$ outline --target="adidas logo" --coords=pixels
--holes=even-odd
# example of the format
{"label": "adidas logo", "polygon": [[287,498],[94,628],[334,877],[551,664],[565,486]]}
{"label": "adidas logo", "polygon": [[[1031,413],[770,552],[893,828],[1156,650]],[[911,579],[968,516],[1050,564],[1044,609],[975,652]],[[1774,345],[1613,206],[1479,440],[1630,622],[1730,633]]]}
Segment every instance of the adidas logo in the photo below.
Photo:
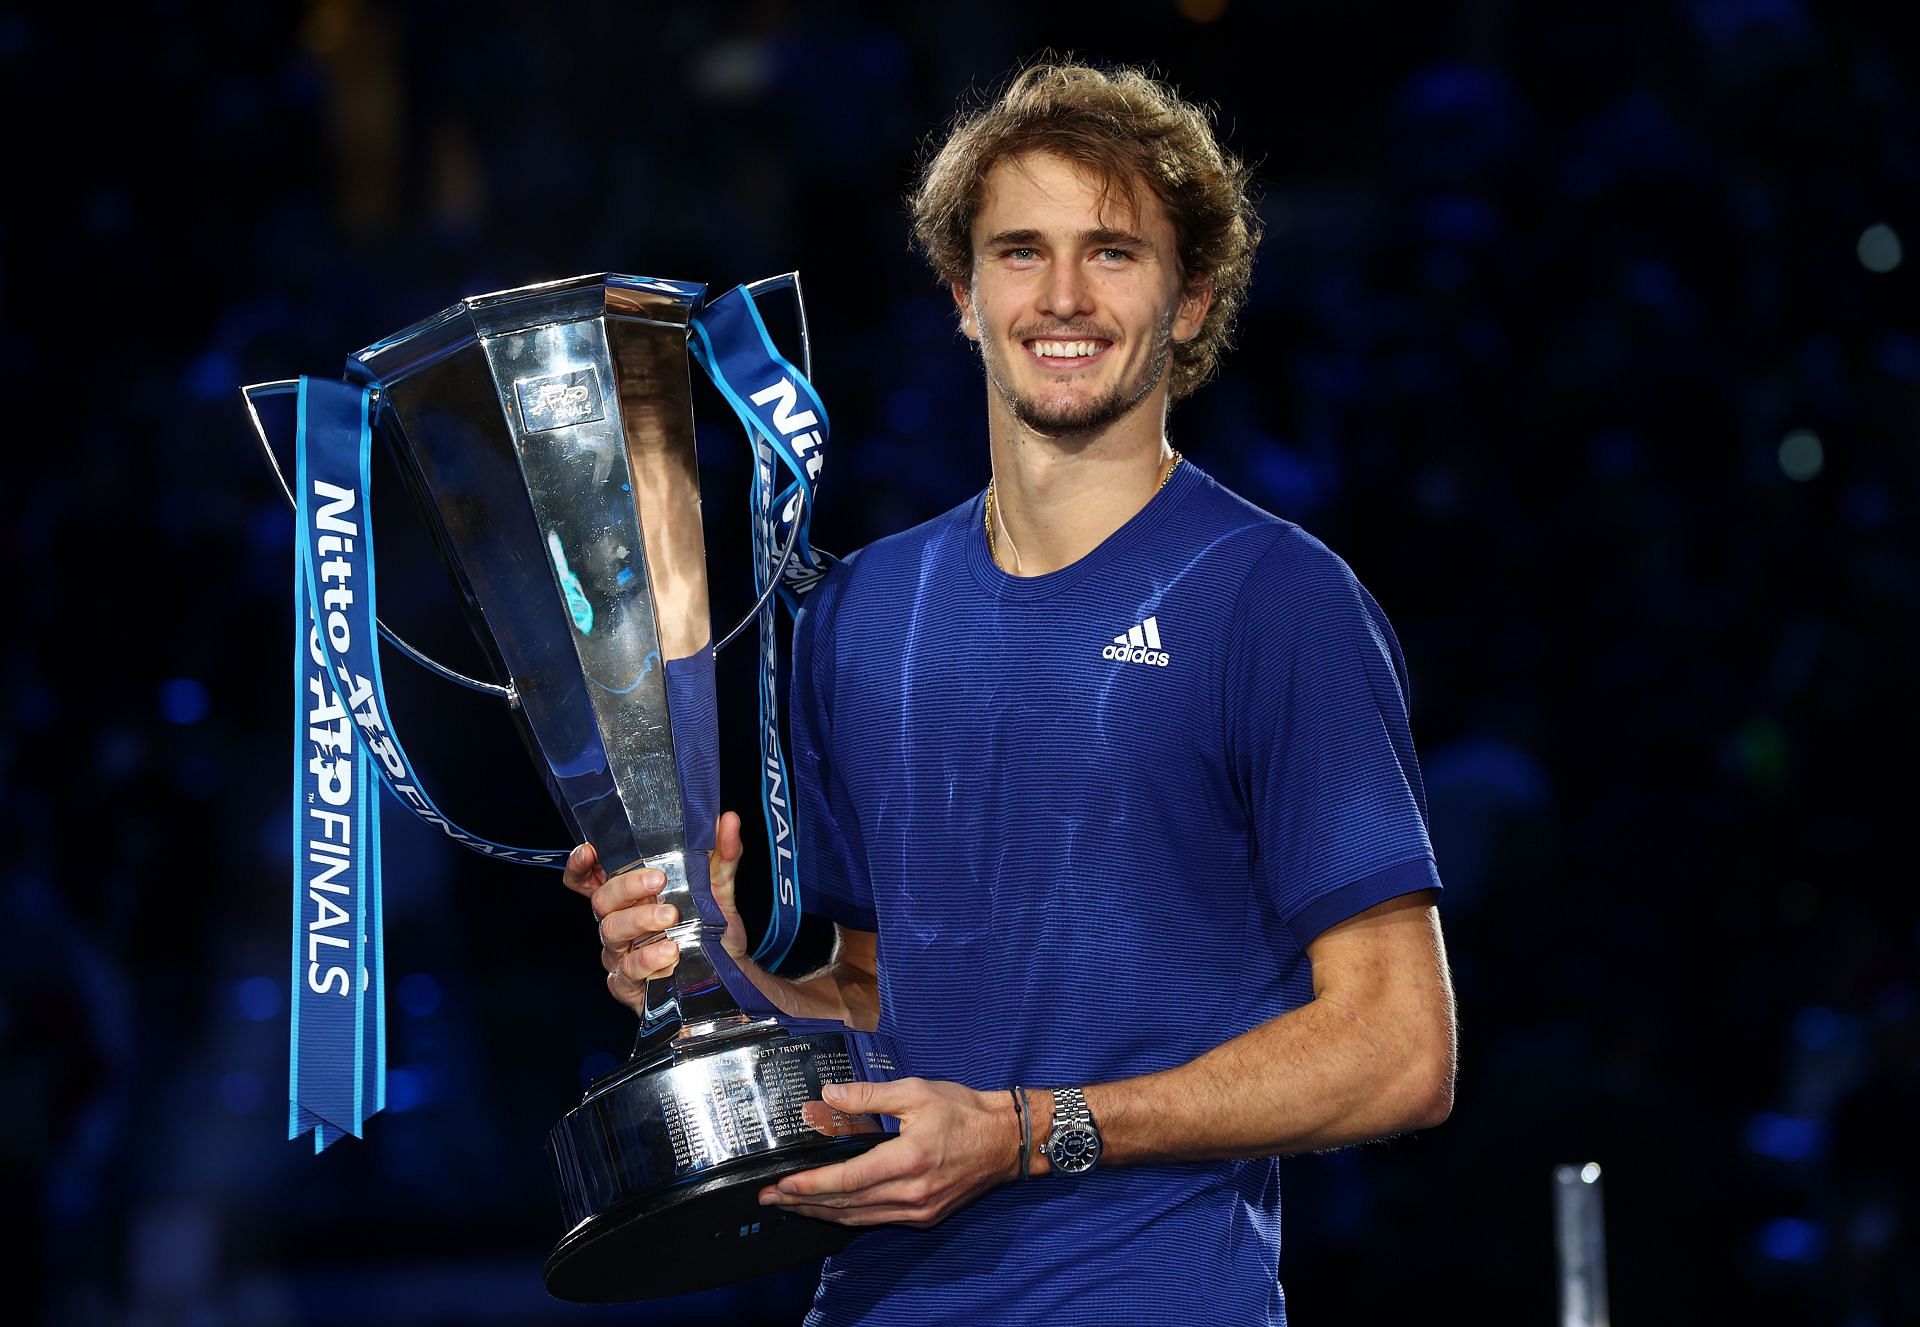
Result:
{"label": "adidas logo", "polygon": [[1124,634],[1115,636],[1112,643],[1101,650],[1101,657],[1112,661],[1139,663],[1160,667],[1169,667],[1170,655],[1162,649],[1156,616],[1149,616]]}

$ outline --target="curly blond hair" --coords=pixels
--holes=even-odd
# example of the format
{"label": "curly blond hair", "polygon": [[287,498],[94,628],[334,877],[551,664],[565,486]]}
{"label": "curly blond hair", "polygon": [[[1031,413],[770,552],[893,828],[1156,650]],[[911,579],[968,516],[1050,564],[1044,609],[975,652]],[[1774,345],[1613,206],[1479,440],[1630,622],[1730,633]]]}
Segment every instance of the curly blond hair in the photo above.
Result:
{"label": "curly blond hair", "polygon": [[942,282],[971,285],[973,257],[970,233],[988,173],[999,162],[1037,151],[1052,154],[1090,170],[1137,209],[1139,187],[1144,184],[1164,207],[1175,232],[1179,272],[1186,282],[1211,281],[1212,301],[1199,334],[1173,348],[1171,396],[1181,400],[1207,381],[1230,343],[1235,318],[1245,299],[1262,227],[1248,192],[1252,170],[1218,144],[1209,111],[1182,99],[1172,87],[1131,66],[1107,69],[1072,63],[1039,63],[1020,70],[996,99],[958,117],[942,144],[928,158],[910,200],[914,238]]}

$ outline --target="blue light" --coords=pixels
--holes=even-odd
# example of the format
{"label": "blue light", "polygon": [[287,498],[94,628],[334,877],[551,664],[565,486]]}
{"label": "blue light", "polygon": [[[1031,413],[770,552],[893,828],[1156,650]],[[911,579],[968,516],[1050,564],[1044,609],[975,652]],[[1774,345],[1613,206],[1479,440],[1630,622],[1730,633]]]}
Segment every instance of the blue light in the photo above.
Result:
{"label": "blue light", "polygon": [[1590,455],[1592,468],[1596,473],[1610,477],[1621,477],[1633,473],[1640,464],[1642,448],[1638,436],[1623,430],[1605,430],[1593,436]]}
{"label": "blue light", "polygon": [[1831,1048],[1840,1040],[1843,1032],[1842,1019],[1827,1007],[1815,1005],[1801,1009],[1793,1020],[1792,1033],[1797,1044],[1807,1050],[1823,1050]]}
{"label": "blue light", "polygon": [[1242,453],[1248,469],[1255,479],[1263,496],[1276,511],[1305,512],[1319,507],[1327,496],[1322,473],[1309,456],[1274,439],[1254,438],[1247,441]]}
{"label": "blue light", "polygon": [[386,1111],[393,1114],[404,1113],[431,1103],[436,1094],[436,1086],[433,1073],[424,1067],[403,1067],[389,1069],[387,1079]]}
{"label": "blue light", "polygon": [[57,696],[51,687],[30,683],[21,687],[16,694],[16,714],[21,726],[29,731],[42,731],[51,725],[57,716],[59,705]]}
{"label": "blue light", "polygon": [[258,1108],[261,1103],[263,1092],[261,1081],[257,1075],[248,1070],[234,1070],[223,1075],[218,1084],[218,1094],[222,1104],[230,1113],[238,1115],[249,1114]]}
{"label": "blue light", "polygon": [[1890,331],[1882,334],[1874,345],[1874,361],[1880,372],[1909,383],[1920,382],[1920,339],[1898,331]]}
{"label": "blue light", "polygon": [[1673,271],[1667,264],[1649,259],[1633,263],[1628,274],[1628,286],[1636,300],[1651,307],[1662,308],[1672,305],[1678,293],[1677,281]]}
{"label": "blue light", "polygon": [[396,987],[396,999],[402,1011],[410,1017],[424,1017],[433,1014],[440,1006],[442,994],[440,985],[435,978],[425,972],[416,972],[403,977]]}
{"label": "blue light", "polygon": [[1500,228],[1500,221],[1498,212],[1482,198],[1463,194],[1453,194],[1431,198],[1420,209],[1420,223],[1428,236],[1439,241],[1470,244],[1484,242],[1495,238]]}
{"label": "blue light", "polygon": [[249,1021],[267,1021],[279,1016],[282,1007],[281,985],[268,977],[252,977],[236,982],[234,994],[242,1016]]}
{"label": "blue light", "polygon": [[1745,1127],[1745,1141],[1748,1149],[1759,1155],[1790,1163],[1811,1160],[1823,1152],[1826,1141],[1824,1124],[1819,1120],[1773,1113],[1760,1113],[1751,1118]]}
{"label": "blue light", "polygon": [[196,358],[188,368],[186,385],[188,393],[204,401],[219,400],[232,393],[241,376],[237,363],[222,351],[206,351]]}
{"label": "blue light", "polygon": [[192,725],[205,718],[210,708],[210,699],[207,690],[199,681],[189,678],[175,678],[161,684],[159,695],[160,710],[167,723],[178,725]]}
{"label": "blue light", "polygon": [[1784,1217],[1774,1219],[1762,1227],[1756,1240],[1762,1256],[1775,1261],[1803,1263],[1816,1261],[1823,1255],[1826,1239],[1824,1228],[1816,1223],[1797,1218]]}

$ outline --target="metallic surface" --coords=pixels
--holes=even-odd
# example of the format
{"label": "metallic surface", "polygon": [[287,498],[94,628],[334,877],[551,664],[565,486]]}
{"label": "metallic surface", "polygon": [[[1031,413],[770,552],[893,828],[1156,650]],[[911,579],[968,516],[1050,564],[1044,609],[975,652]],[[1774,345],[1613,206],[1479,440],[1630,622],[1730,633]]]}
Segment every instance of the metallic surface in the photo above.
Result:
{"label": "metallic surface", "polygon": [[[591,276],[473,297],[350,357],[349,375],[380,384],[380,424],[433,520],[440,547],[466,598],[479,640],[511,682],[524,734],[575,836],[593,843],[609,873],[685,846],[665,687],[665,661],[696,652],[709,638],[685,330],[700,297],[700,287],[628,277]],[[590,383],[593,409],[529,415],[521,408],[523,387],[536,397],[547,386]],[[668,592],[664,620],[656,611],[652,582],[657,575]],[[635,474],[662,487],[645,494]]]}
{"label": "metallic surface", "polygon": [[1560,1315],[1561,1327],[1608,1327],[1610,1320],[1607,1297],[1601,1169],[1597,1163],[1589,1162],[1579,1167],[1564,1165],[1555,1168],[1553,1179]]}
{"label": "metallic surface", "polygon": [[770,1021],[701,1038],[685,1037],[654,1059],[638,1059],[599,1082],[550,1134],[548,1146],[570,1228],[547,1261],[546,1288],[559,1298],[583,1302],[623,1301],[683,1294],[820,1258],[843,1247],[854,1231],[758,1205],[757,1190],[786,1173],[846,1159],[887,1137],[878,1118],[815,1107],[823,1128],[814,1129],[802,1115],[802,1103],[819,1100],[824,1083],[892,1078],[895,1067],[873,1036],[845,1031],[793,1033]]}
{"label": "metallic surface", "polygon": [[[657,901],[674,906],[681,920],[663,934],[674,941],[679,951],[678,963],[669,975],[649,980],[634,1051],[635,1058],[645,1060],[675,1038],[694,1037],[726,1027],[745,1026],[750,1020],[726,988],[719,964],[732,965],[721,944],[721,930],[702,920],[688,877],[684,852],[673,852],[646,859],[641,865],[663,871],[667,879]],[[657,937],[646,937],[637,944],[653,943]]]}
{"label": "metallic surface", "polygon": [[1078,1087],[1066,1087],[1053,1090],[1053,1122],[1050,1135],[1041,1148],[1056,1171],[1066,1174],[1084,1173],[1097,1165],[1104,1147],[1082,1089]]}
{"label": "metallic surface", "polygon": [[[800,1112],[803,1102],[819,1099],[822,1084],[892,1078],[895,1066],[869,1036],[849,1031],[791,1034],[771,1020],[704,1038],[686,1037],[652,1060],[637,1058],[599,1082],[551,1133],[548,1144],[562,1193],[562,1206],[570,1229],[627,1200],[745,1158],[817,1144],[827,1136],[808,1125]],[[831,1112],[833,1137],[883,1134],[877,1117]]]}

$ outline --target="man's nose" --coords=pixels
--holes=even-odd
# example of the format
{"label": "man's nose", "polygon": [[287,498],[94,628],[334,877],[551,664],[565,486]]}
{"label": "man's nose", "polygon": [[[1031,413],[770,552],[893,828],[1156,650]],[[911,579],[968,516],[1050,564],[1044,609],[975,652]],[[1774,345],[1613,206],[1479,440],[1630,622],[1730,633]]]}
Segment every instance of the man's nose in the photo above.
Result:
{"label": "man's nose", "polygon": [[1053,264],[1041,290],[1038,305],[1040,312],[1062,320],[1069,320],[1092,312],[1090,288],[1079,263],[1071,260]]}

